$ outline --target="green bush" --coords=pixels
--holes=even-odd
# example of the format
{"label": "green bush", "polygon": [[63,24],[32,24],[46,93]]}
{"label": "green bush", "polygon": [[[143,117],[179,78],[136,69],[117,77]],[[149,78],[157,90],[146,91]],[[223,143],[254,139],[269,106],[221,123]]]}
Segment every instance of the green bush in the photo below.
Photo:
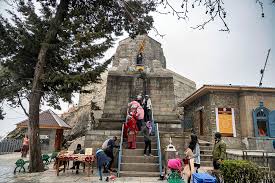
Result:
{"label": "green bush", "polygon": [[249,161],[241,160],[225,160],[222,164],[220,170],[225,183],[254,183],[261,182],[264,178],[265,173],[264,172],[260,167],[253,163]]}

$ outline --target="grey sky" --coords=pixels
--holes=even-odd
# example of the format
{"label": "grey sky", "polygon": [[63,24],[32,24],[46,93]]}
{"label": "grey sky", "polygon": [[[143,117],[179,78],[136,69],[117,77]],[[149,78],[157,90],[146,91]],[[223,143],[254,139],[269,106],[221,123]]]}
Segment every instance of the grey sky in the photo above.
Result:
{"label": "grey sky", "polygon": [[[165,15],[155,14],[155,26],[159,32],[167,35],[163,38],[159,37],[155,37],[155,32],[151,31],[149,35],[161,43],[164,50],[168,68],[196,82],[198,88],[205,84],[224,84],[257,86],[260,79],[260,70],[263,66],[265,61],[268,49],[272,48],[263,81],[263,86],[275,87],[275,38],[274,34],[275,26],[275,4],[271,5],[271,0],[263,0],[264,6],[265,18],[261,18],[261,10],[254,0],[224,0],[227,13],[227,20],[231,33],[227,33],[217,31],[224,25],[219,21],[212,22],[203,30],[194,30],[189,28],[200,23],[206,18],[203,10],[198,9],[191,13],[189,21],[179,21],[171,15]],[[1,121],[0,135],[15,128],[14,124],[24,119],[23,110],[16,110],[5,107],[7,114],[5,119]],[[105,54],[109,56],[114,54],[116,46]],[[62,111],[67,109],[68,104],[63,104]],[[61,111],[56,111],[57,113],[61,113]]]}

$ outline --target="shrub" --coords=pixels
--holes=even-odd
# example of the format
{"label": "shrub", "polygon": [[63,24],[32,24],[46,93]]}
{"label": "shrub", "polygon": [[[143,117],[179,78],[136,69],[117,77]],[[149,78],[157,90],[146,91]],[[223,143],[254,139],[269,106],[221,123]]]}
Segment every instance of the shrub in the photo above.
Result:
{"label": "shrub", "polygon": [[253,183],[260,182],[263,180],[264,176],[264,172],[260,167],[253,163],[249,161],[241,160],[226,160],[222,163],[221,168],[221,173],[224,180],[224,182],[229,183],[239,183],[237,182],[244,183]]}

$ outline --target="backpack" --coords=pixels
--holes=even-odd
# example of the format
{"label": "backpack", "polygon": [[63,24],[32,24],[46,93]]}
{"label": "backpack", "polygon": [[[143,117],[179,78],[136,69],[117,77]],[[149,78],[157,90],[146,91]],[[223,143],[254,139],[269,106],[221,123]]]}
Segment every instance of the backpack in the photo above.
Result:
{"label": "backpack", "polygon": [[103,143],[102,148],[102,150],[106,150],[108,147],[108,143],[110,139],[108,139]]}

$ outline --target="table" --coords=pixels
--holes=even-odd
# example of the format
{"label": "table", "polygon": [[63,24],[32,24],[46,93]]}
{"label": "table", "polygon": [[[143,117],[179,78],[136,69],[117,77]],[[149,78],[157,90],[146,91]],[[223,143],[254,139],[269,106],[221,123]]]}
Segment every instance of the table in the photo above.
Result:
{"label": "table", "polygon": [[[63,170],[64,173],[66,168],[66,167],[69,161],[79,161],[83,163],[84,163],[85,166],[84,167],[83,172],[85,172],[85,167],[89,167],[87,169],[87,176],[91,176],[90,175],[91,170],[93,174],[93,164],[95,160],[95,156],[93,155],[75,154],[59,154],[56,158],[56,170],[57,176],[59,176],[59,172]],[[59,168],[63,165],[65,167],[61,168]]]}

